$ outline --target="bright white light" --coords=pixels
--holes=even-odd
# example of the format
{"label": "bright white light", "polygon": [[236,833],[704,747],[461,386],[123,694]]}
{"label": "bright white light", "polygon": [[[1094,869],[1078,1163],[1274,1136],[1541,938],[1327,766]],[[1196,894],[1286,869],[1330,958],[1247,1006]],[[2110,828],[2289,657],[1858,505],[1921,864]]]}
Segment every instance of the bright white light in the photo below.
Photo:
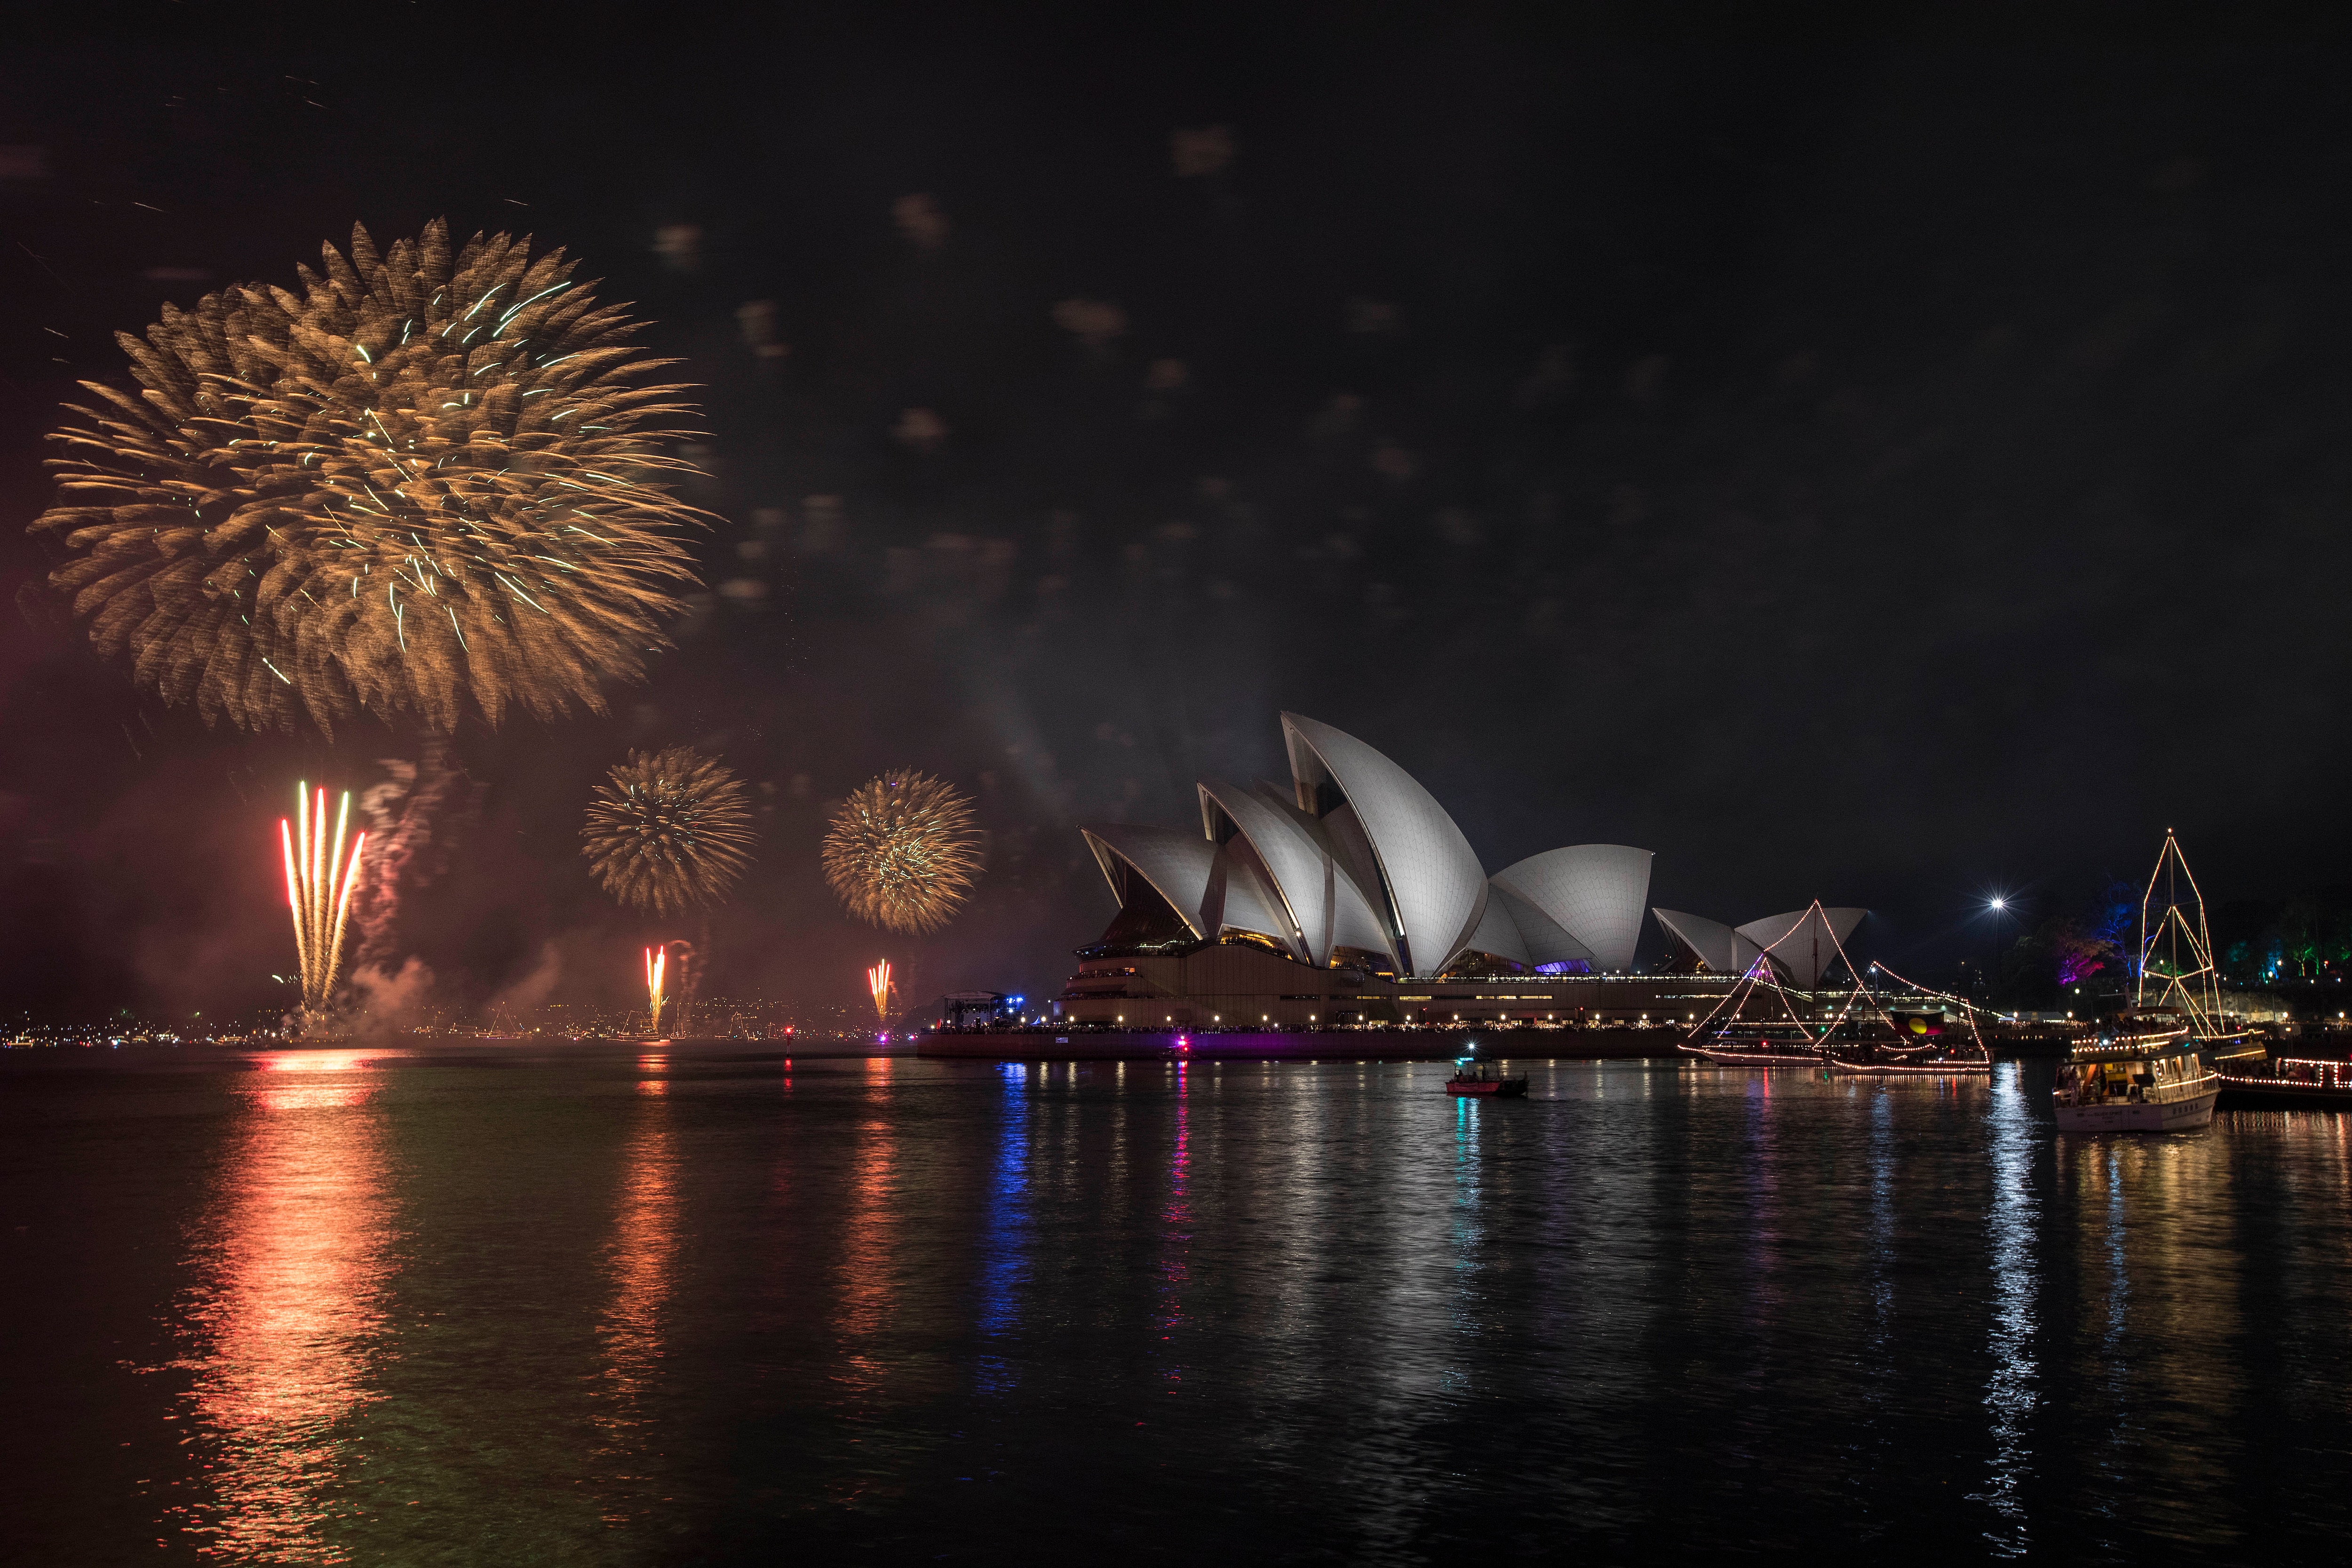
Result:
{"label": "bright white light", "polygon": [[2004,898],[1997,897],[1990,900],[1990,909],[1997,912],[2005,910],[2006,901]]}

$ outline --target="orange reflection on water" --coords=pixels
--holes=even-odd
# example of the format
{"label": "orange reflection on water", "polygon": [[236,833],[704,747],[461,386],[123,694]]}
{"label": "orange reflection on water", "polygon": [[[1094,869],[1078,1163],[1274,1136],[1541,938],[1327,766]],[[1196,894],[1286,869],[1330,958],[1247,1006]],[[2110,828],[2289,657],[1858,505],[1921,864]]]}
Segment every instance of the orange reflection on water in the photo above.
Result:
{"label": "orange reflection on water", "polygon": [[[662,1312],[669,1295],[677,1245],[677,1197],[672,1129],[667,1105],[645,1108],[627,1148],[615,1228],[609,1254],[614,1292],[601,1329],[606,1348],[611,1391],[625,1401],[633,1400],[645,1387],[662,1355]],[[667,1084],[657,1079],[640,1081],[639,1092],[661,1093]]]}
{"label": "orange reflection on water", "polygon": [[364,1052],[339,1050],[287,1051],[264,1059],[265,1075],[253,1096],[264,1109],[274,1111],[355,1107],[373,1094],[376,1082],[365,1074],[377,1058]]}
{"label": "orange reflection on water", "polygon": [[[606,1524],[623,1524],[645,1511],[645,1476],[635,1472],[655,1418],[645,1405],[665,1354],[664,1316],[675,1286],[680,1204],[670,1107],[665,1098],[642,1106],[625,1152],[615,1226],[608,1254],[613,1292],[599,1330],[605,1358],[603,1407],[596,1422],[606,1436],[600,1456],[607,1484],[601,1491]],[[642,1078],[636,1087],[641,1095],[667,1095],[667,1079]],[[640,1070],[660,1071],[664,1058],[652,1056],[640,1060]]]}
{"label": "orange reflection on water", "polygon": [[334,1522],[368,1510],[356,1490],[362,1457],[346,1419],[377,1397],[368,1380],[377,1336],[385,1327],[384,1296],[394,1230],[383,1130],[366,1104],[377,1088],[366,1056],[341,1050],[276,1055],[244,1095],[243,1126],[226,1163],[198,1243],[197,1285],[184,1309],[201,1347],[182,1365],[194,1373],[189,1396],[199,1428],[210,1438],[212,1499],[174,1510],[189,1531],[208,1539],[200,1551],[243,1563],[341,1563],[352,1559],[328,1534]]}
{"label": "orange reflection on water", "polygon": [[896,1303],[890,1281],[898,1225],[892,1194],[896,1141],[887,1117],[891,1058],[875,1058],[867,1061],[867,1100],[877,1114],[862,1124],[852,1175],[841,1269],[841,1293],[835,1325],[843,1351],[835,1380],[858,1397],[873,1393],[882,1383],[886,1366],[872,1342],[888,1323]]}

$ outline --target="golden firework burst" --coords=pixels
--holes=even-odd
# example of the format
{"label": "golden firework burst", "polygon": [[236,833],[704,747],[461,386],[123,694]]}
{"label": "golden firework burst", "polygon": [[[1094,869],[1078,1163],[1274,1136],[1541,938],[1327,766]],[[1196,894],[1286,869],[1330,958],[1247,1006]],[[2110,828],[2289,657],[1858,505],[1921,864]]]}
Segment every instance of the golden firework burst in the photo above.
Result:
{"label": "golden firework burst", "polygon": [[582,832],[593,875],[615,900],[640,910],[666,914],[720,900],[748,866],[752,836],[749,790],[730,769],[692,747],[677,747],[649,754],[631,750],[625,762],[611,770],[608,783],[596,785]]}
{"label": "golden firework burst", "polygon": [[854,916],[877,925],[915,934],[944,926],[967,897],[982,868],[981,840],[970,802],[941,780],[915,771],[881,775],[858,787],[834,816],[821,851],[825,879]]}
{"label": "golden firework burst", "polygon": [[456,252],[438,220],[383,254],[356,227],[349,258],[325,246],[320,274],[299,268],[300,293],[256,282],[209,295],[186,312],[167,304],[143,340],[119,333],[140,393],[84,382],[99,404],[54,434],[58,502],[32,525],[71,554],[49,578],[100,647],[165,700],[248,728],[292,728],[305,717],[327,732],[362,710],[446,731],[468,710],[494,725],[515,708],[544,719],[604,708],[601,682],[636,679],[696,571],[678,532],[698,516],[664,488],[691,466],[667,454],[681,387],[635,384],[661,364],[628,342],[639,324],[595,298],[560,249],[531,258],[528,239],[478,235]]}
{"label": "golden firework burst", "polygon": [[350,903],[367,838],[364,830],[358,835],[347,861],[342,853],[350,816],[351,795],[342,793],[330,849],[327,830],[327,790],[318,790],[314,806],[307,783],[297,784],[297,816],[281,820],[281,847],[295,933],[299,973],[306,1013],[316,1018],[325,1016],[339,973]]}

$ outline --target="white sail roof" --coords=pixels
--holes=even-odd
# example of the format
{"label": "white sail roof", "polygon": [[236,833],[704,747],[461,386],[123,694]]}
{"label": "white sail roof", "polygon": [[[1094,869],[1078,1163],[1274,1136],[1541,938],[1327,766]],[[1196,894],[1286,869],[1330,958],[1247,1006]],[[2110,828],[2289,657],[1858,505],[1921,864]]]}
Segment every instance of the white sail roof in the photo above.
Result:
{"label": "white sail roof", "polygon": [[1536,906],[1584,949],[1600,969],[1621,972],[1631,968],[1639,940],[1654,853],[1626,846],[1595,844],[1557,848],[1522,860],[1496,874],[1492,879]]}
{"label": "white sail roof", "polygon": [[1115,893],[1125,901],[1119,866],[1129,868],[1169,902],[1199,939],[1214,937],[1215,925],[1203,923],[1202,914],[1217,858],[1216,847],[1205,838],[1164,827],[1136,824],[1108,824],[1079,829]]}
{"label": "white sail roof", "polygon": [[1466,944],[1466,950],[1484,953],[1524,966],[1532,967],[1535,962],[1530,955],[1527,942],[1504,899],[1492,896],[1486,904],[1479,924]]}
{"label": "white sail roof", "polygon": [[1680,911],[1656,908],[1652,911],[1663,928],[1694,952],[1706,969],[1717,973],[1741,974],[1753,963],[1759,952],[1758,943],[1722,923]]}
{"label": "white sail roof", "polygon": [[1737,933],[1769,954],[1775,963],[1790,975],[1792,984],[1811,989],[1838,955],[1839,949],[1868,911],[1853,908],[1825,909],[1817,902],[1805,910],[1765,918],[1737,927]]}
{"label": "white sail roof", "polygon": [[1538,968],[1554,963],[1580,963],[1593,967],[1605,967],[1592,950],[1553,920],[1549,914],[1497,879],[1491,883],[1489,909],[1507,909],[1524,942],[1529,963]]}
{"label": "white sail roof", "polygon": [[1285,925],[1281,937],[1302,961],[1322,967],[1329,963],[1336,945],[1386,954],[1394,963],[1393,944],[1351,876],[1339,866],[1328,843],[1317,832],[1314,819],[1264,790],[1246,791],[1220,779],[1199,784],[1204,826],[1213,838],[1218,837],[1217,817],[1228,821],[1272,880],[1270,906]]}
{"label": "white sail roof", "polygon": [[[1392,919],[1400,959],[1415,973],[1436,974],[1468,945],[1487,904],[1487,881],[1477,858],[1456,825],[1423,786],[1391,761],[1361,742],[1320,722],[1286,711],[1281,718],[1301,807],[1335,823],[1334,833],[1346,839],[1349,816],[1360,832],[1370,861],[1360,879]],[[1345,805],[1328,798],[1325,784],[1333,785]]]}

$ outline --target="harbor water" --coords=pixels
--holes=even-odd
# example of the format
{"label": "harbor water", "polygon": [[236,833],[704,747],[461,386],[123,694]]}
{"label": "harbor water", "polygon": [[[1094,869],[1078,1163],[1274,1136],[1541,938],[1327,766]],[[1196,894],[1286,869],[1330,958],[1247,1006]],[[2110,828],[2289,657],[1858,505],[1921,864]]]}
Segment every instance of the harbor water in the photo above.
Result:
{"label": "harbor water", "polygon": [[1528,1100],[1454,1100],[1436,1063],[792,1061],[760,1047],[451,1045],[307,1051],[19,1051],[0,1058],[6,1554],[23,1563],[685,1563],[1087,1560],[1380,1563],[1728,1552],[2011,1556],[2090,1561],[2334,1561],[2352,1523],[2352,1121],[2325,1112],[2226,1113],[2189,1135],[2061,1139],[2052,1124],[2047,1065],[2000,1063],[1989,1080],[1885,1083],[1633,1062],[1530,1062]]}

